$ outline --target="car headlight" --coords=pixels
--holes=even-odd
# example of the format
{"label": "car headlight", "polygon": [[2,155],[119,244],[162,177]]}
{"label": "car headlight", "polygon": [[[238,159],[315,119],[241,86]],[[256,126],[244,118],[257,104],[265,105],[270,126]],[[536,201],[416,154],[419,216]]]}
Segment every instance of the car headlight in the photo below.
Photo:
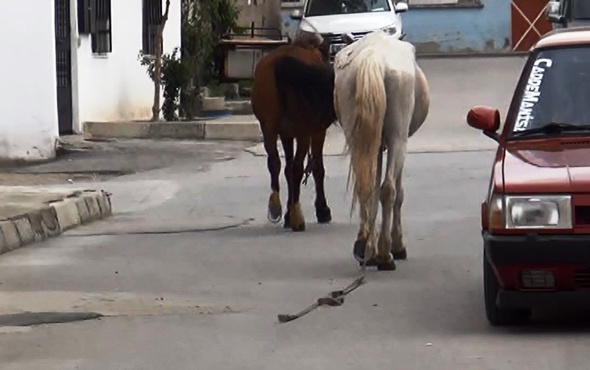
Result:
{"label": "car headlight", "polygon": [[395,35],[397,33],[397,29],[394,25],[382,28],[382,30],[386,33],[391,36],[391,35]]}
{"label": "car headlight", "polygon": [[489,214],[490,227],[495,228],[518,229],[567,229],[572,228],[571,201],[571,196],[565,195],[541,195],[519,196],[506,196],[494,195],[491,199],[490,203]]}

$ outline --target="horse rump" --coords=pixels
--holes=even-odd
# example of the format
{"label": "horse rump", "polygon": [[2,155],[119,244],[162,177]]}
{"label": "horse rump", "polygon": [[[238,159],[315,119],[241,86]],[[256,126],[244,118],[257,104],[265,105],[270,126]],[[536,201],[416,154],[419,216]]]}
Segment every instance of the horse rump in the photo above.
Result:
{"label": "horse rump", "polygon": [[283,110],[290,116],[295,116],[302,120],[326,123],[332,123],[336,119],[333,102],[334,84],[334,72],[331,66],[320,64],[310,64],[289,56],[285,56],[277,59],[275,65],[275,79],[279,97]]}

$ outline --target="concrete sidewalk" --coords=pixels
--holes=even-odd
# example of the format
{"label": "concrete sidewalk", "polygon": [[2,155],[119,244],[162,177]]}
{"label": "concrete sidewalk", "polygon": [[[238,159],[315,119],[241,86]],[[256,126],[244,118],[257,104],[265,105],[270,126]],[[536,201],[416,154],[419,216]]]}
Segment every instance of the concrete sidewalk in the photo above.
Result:
{"label": "concrete sidewalk", "polygon": [[67,230],[82,224],[86,224],[110,216],[112,212],[112,207],[109,195],[103,191],[18,186],[0,186],[0,254],[58,235]]}
{"label": "concrete sidewalk", "polygon": [[83,131],[85,136],[92,139],[115,138],[169,139],[200,140],[218,140],[261,141],[262,137],[258,121],[253,114],[245,115],[232,115],[215,118],[192,121],[160,122],[134,121],[102,122],[84,122]]}

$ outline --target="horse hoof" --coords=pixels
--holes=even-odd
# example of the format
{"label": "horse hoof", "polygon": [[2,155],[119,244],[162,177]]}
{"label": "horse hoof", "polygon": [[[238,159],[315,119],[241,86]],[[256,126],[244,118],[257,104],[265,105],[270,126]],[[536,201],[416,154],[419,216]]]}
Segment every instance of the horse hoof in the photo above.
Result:
{"label": "horse hoof", "polygon": [[327,206],[319,208],[316,209],[316,215],[318,222],[318,223],[323,224],[329,223],[332,221],[332,217],[330,208]]}
{"label": "horse hoof", "polygon": [[269,221],[273,223],[277,223],[280,222],[282,215],[282,211],[281,207],[269,206],[268,212],[267,215]]}
{"label": "horse hoof", "polygon": [[395,252],[393,252],[393,258],[396,260],[407,260],[407,253],[406,249],[403,249],[403,250]]}
{"label": "horse hoof", "polygon": [[392,271],[396,270],[396,265],[393,259],[389,262],[383,263],[377,263],[377,269],[380,271]]}
{"label": "horse hoof", "polygon": [[375,257],[375,263],[379,271],[394,271],[396,268],[395,260],[390,252],[386,258],[384,258],[379,255]]}
{"label": "horse hoof", "polygon": [[267,217],[271,223],[277,223],[280,221],[282,214],[282,208],[280,200],[280,197],[278,192],[273,191],[269,197]]}
{"label": "horse hoof", "polygon": [[377,263],[375,258],[370,258],[366,263],[366,264],[362,261],[358,261],[360,267],[362,267],[364,264],[366,267],[370,267],[377,266]]}
{"label": "horse hoof", "polygon": [[290,223],[289,224],[292,230],[296,232],[303,231],[305,230],[305,222],[303,214],[299,203],[294,203],[296,204],[291,205],[288,212],[290,216],[289,219]]}
{"label": "horse hoof", "polygon": [[291,213],[287,212],[284,217],[284,221],[283,228],[286,229],[290,228],[291,227],[290,222],[290,214]]}
{"label": "horse hoof", "polygon": [[[366,242],[358,240],[357,240],[354,245],[353,250],[353,255],[355,259],[359,264],[361,267],[364,263],[365,255]],[[375,266],[374,256],[370,256],[366,262],[366,266]]]}
{"label": "horse hoof", "polygon": [[365,246],[365,242],[357,240],[354,244],[353,251],[353,255],[357,262],[362,265],[364,262]]}
{"label": "horse hoof", "polygon": [[303,224],[296,225],[292,225],[291,227],[292,231],[296,232],[300,232],[305,231],[306,227],[305,228],[305,223],[301,223]]}

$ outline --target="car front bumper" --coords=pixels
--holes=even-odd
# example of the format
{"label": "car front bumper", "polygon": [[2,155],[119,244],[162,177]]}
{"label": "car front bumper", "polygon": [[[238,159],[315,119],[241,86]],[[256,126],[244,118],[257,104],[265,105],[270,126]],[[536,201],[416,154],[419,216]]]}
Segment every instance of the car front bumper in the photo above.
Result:
{"label": "car front bumper", "polygon": [[[486,258],[493,268],[502,288],[498,292],[496,303],[499,307],[508,308],[563,307],[590,308],[590,235],[494,235],[484,232],[483,237]],[[551,271],[555,277],[555,286],[550,289],[534,289],[524,288],[521,283],[521,272],[525,270],[540,270]]]}

